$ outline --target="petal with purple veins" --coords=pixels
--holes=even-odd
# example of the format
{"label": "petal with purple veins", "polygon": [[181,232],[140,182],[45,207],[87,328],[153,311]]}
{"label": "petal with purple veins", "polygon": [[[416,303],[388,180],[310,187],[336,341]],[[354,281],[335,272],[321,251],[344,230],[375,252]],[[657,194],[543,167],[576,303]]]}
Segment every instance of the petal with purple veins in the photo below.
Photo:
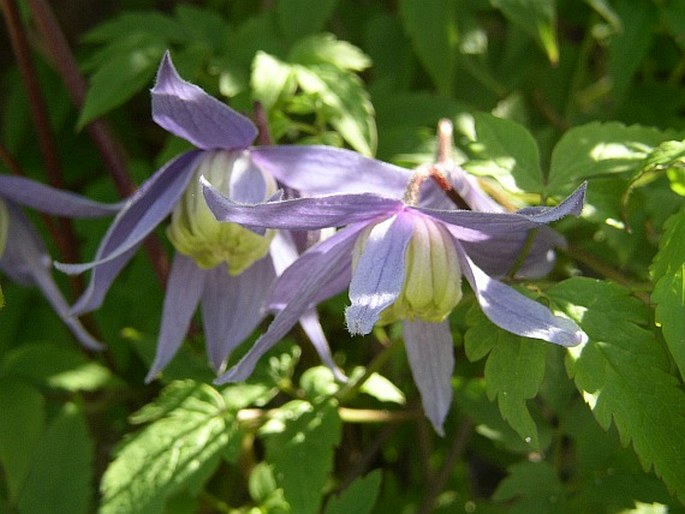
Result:
{"label": "petal with purple veins", "polygon": [[434,323],[429,323],[418,320],[413,321],[405,320],[403,324],[403,331],[405,346],[412,375],[420,393],[425,414],[431,422],[437,433],[444,436],[443,424],[452,402],[451,380],[454,369],[454,358],[453,341],[448,322]]}
{"label": "petal with purple veins", "polygon": [[231,150],[247,148],[257,136],[257,129],[250,120],[208,94],[199,87],[182,79],[177,73],[167,51],[164,56],[158,71],[156,84],[152,90],[152,114],[155,122],[170,132],[192,143],[200,149],[224,149]]}

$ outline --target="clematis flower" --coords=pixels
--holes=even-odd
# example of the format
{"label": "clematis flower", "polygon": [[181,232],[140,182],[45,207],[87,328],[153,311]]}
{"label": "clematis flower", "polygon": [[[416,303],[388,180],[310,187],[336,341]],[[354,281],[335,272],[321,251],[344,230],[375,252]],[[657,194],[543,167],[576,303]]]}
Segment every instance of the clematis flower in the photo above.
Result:
{"label": "clematis flower", "polygon": [[39,288],[57,314],[81,344],[87,348],[94,350],[102,349],[103,345],[92,337],[77,319],[69,314],[69,306],[52,276],[52,261],[40,236],[31,222],[20,209],[19,204],[53,215],[72,218],[94,218],[113,214],[121,207],[117,204],[103,204],[20,177],[10,176],[0,176],[0,269],[14,281],[24,285],[33,285]]}
{"label": "clematis flower", "polygon": [[585,189],[584,185],[556,207],[528,209],[513,214],[435,209],[413,205],[402,200],[369,193],[328,195],[247,205],[237,203],[227,198],[205,181],[204,192],[209,207],[219,220],[242,224],[255,230],[276,229],[314,230],[329,227],[346,227],[309,249],[278,278],[270,297],[270,305],[277,313],[267,330],[239,362],[216,380],[220,383],[244,380],[251,374],[259,358],[288,332],[301,314],[320,302],[349,288],[350,305],[344,313],[350,334],[368,334],[375,324],[402,320],[410,368],[421,395],[425,413],[439,434],[452,399],[450,381],[454,366],[452,343],[447,317],[460,298],[462,275],[468,281],[483,311],[494,324],[517,335],[543,340],[563,346],[573,346],[584,342],[587,336],[573,321],[553,314],[550,310],[489,275],[478,263],[482,259],[488,267],[508,270],[530,231],[571,214],[578,214],[582,208]]}
{"label": "clematis flower", "polygon": [[[250,147],[258,132],[252,122],[178,75],[167,52],[162,60],[152,92],[152,119],[164,129],[192,143],[196,148],[173,159],[152,175],[124,204],[101,242],[92,262],[80,264],[55,263],[57,268],[71,275],[92,270],[89,285],[70,311],[75,315],[91,311],[100,307],[112,283],[149,234],[171,214],[171,222],[167,233],[175,249],[165,296],[156,356],[147,376],[148,382],[170,362],[182,343],[196,309],[201,306],[209,362],[219,372],[234,348],[253,331],[264,316],[263,305],[272,282],[297,256],[298,252],[290,234],[283,232],[268,232],[260,236],[238,225],[219,223],[209,211],[202,196],[198,176],[203,175],[232,200],[252,203],[267,200],[276,191],[277,183],[298,190],[311,187],[310,193],[326,190],[330,183],[338,183],[340,176],[357,168],[362,170],[351,184],[357,184],[379,167],[389,176],[392,184],[404,181],[385,166],[360,166],[367,161],[352,152],[320,147],[298,147],[287,152],[289,156],[299,156],[314,161],[337,161],[331,174],[312,178],[295,170],[291,175],[262,168],[254,156],[260,149]],[[324,362],[341,378],[314,310],[302,311],[299,321]],[[268,155],[261,160],[269,163]]]}

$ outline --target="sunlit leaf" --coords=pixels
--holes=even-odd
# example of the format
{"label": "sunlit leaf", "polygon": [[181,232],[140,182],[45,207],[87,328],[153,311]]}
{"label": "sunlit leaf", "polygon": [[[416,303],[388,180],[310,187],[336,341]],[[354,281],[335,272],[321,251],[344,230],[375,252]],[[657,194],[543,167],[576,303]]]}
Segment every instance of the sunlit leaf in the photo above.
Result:
{"label": "sunlit leaf", "polygon": [[370,59],[357,47],[345,41],[338,40],[331,34],[318,34],[301,40],[294,44],[288,55],[288,61],[293,63],[306,65],[319,64],[330,64],[343,70],[362,71],[371,65]]}

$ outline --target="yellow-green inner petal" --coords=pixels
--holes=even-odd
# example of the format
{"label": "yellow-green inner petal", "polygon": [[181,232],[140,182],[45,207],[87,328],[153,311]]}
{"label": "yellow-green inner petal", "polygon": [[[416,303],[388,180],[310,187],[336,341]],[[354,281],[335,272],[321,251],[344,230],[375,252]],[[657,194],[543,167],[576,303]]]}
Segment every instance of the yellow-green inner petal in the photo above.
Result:
{"label": "yellow-green inner petal", "polygon": [[[203,176],[218,190],[230,197],[230,184],[231,174],[239,172],[260,173],[264,181],[264,200],[274,194],[276,187],[274,179],[252,164],[248,152],[234,152],[219,150],[206,153],[199,165],[189,186],[172,212],[172,220],[166,234],[178,251],[192,258],[201,268],[210,269],[225,262],[230,274],[237,275],[267,254],[274,232],[268,229],[264,235],[259,235],[237,224],[217,221],[206,204],[198,177]],[[245,166],[251,167],[246,172]]]}

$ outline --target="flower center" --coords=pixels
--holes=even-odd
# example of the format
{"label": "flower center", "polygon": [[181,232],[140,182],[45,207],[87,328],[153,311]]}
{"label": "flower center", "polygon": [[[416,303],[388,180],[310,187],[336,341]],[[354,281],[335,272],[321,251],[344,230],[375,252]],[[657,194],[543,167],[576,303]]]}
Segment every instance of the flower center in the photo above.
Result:
{"label": "flower center", "polygon": [[274,234],[274,230],[268,230],[263,237],[237,224],[217,221],[209,209],[203,196],[199,179],[202,175],[218,190],[233,200],[246,203],[256,203],[266,199],[276,192],[276,182],[252,162],[247,152],[237,151],[216,150],[206,152],[197,168],[190,184],[173,210],[171,223],[167,230],[167,235],[176,249],[180,252],[192,258],[202,268],[209,269],[225,262],[231,275],[237,275],[266,255]]}
{"label": "flower center", "polygon": [[[407,248],[405,263],[405,277],[401,293],[395,302],[381,313],[379,324],[387,324],[404,319],[412,320],[418,318],[427,322],[441,322],[448,316],[461,299],[462,295],[461,284],[461,268],[452,238],[445,227],[429,218],[418,214],[412,217],[414,231]],[[373,226],[366,228],[357,241],[353,256],[353,271],[365,245]]]}

